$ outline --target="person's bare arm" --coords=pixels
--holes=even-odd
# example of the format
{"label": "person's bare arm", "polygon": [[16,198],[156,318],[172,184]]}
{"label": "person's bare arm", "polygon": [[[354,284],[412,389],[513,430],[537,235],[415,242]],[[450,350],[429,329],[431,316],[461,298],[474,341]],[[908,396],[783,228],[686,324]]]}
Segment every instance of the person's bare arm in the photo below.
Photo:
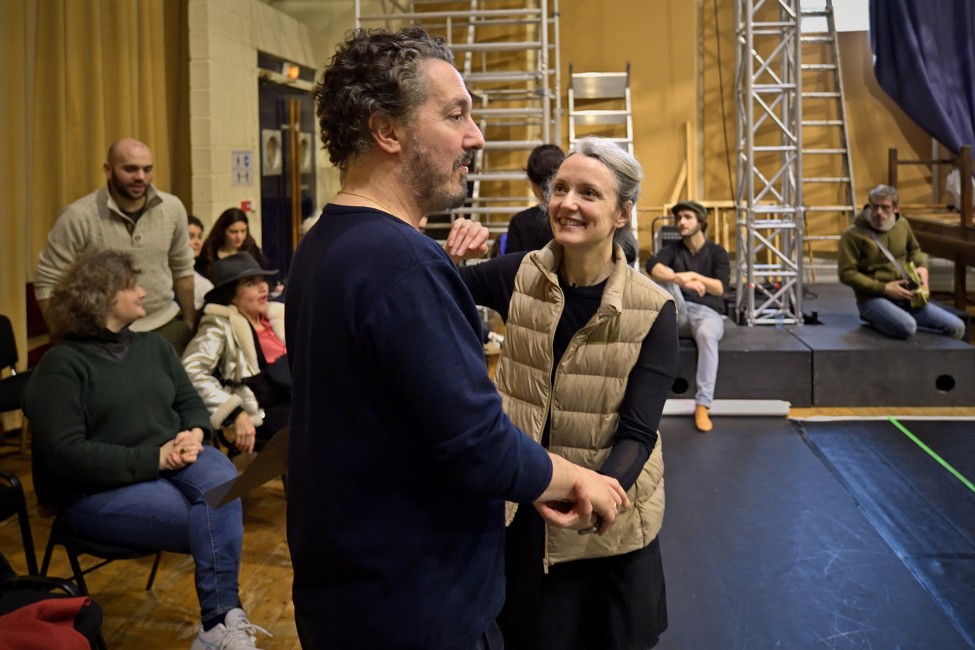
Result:
{"label": "person's bare arm", "polygon": [[[718,279],[708,277],[694,271],[676,272],[662,263],[656,263],[650,271],[651,278],[658,282],[672,282],[677,285],[695,291],[700,295],[708,294],[721,296],[724,292],[723,283]],[[700,288],[693,283],[700,283]]]}
{"label": "person's bare arm", "polygon": [[702,284],[707,294],[720,296],[724,294],[724,285],[720,280],[706,276],[696,272],[689,271],[676,274],[678,283],[682,285],[689,282],[698,282]]}
{"label": "person's bare arm", "polygon": [[194,294],[194,279],[192,274],[181,278],[174,278],[174,284],[177,301],[181,308],[183,314],[184,320],[191,330],[194,329],[195,321]]}
{"label": "person's bare arm", "polygon": [[48,313],[49,299],[36,300],[38,306],[45,321],[45,322],[49,322]]}
{"label": "person's bare arm", "polygon": [[661,263],[657,263],[651,268],[650,273],[652,279],[658,282],[676,282],[677,274],[669,267]]}

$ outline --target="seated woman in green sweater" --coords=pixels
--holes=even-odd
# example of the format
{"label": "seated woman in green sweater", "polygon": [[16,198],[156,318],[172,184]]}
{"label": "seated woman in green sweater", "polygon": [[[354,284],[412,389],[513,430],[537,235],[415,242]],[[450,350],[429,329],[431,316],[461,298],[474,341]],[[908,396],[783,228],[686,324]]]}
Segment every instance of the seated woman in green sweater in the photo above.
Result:
{"label": "seated woman in green sweater", "polygon": [[49,324],[57,342],[34,371],[24,394],[24,411],[31,420],[34,439],[33,479],[40,502],[58,508],[68,526],[84,537],[100,542],[150,550],[158,549],[191,554],[196,564],[196,588],[202,615],[202,628],[190,648],[254,648],[256,628],[247,620],[238,595],[238,576],[243,534],[242,511],[239,499],[214,511],[203,501],[206,491],[236,476],[235,468],[225,455],[204,443],[210,432],[208,411],[191,384],[173,348],[155,332],[133,333],[128,326],[146,314],[141,304],[146,292],[137,283],[138,273],[129,254],[109,250],[88,252],[80,256],[55,287],[50,302]]}

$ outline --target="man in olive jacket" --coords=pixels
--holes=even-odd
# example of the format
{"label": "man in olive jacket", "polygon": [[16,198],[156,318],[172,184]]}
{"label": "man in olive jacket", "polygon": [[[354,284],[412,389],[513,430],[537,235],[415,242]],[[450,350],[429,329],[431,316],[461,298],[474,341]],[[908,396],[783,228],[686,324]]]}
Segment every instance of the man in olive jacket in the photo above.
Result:
{"label": "man in olive jacket", "polygon": [[[884,335],[900,339],[910,338],[919,327],[958,339],[963,338],[965,327],[961,320],[943,308],[930,302],[918,308],[911,305],[915,290],[910,289],[898,266],[906,269],[908,262],[913,264],[924,290],[928,289],[928,274],[926,260],[907,220],[899,215],[897,189],[887,185],[878,185],[869,193],[869,204],[855,219],[853,224],[843,234],[840,241],[838,259],[839,280],[853,288],[861,318]],[[887,249],[898,265],[891,262],[881,248],[881,244]]]}

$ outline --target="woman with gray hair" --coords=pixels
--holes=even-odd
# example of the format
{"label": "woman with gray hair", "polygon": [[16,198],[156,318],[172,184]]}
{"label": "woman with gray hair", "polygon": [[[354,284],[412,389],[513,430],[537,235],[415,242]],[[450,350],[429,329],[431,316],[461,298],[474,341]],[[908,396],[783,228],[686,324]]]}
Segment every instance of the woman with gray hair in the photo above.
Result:
{"label": "woman with gray hair", "polygon": [[[663,571],[657,536],[662,523],[664,502],[662,450],[657,426],[677,369],[677,322],[673,298],[627,263],[618,240],[626,228],[639,193],[642,169],[637,160],[610,140],[592,137],[580,140],[559,168],[546,198],[554,240],[538,251],[509,254],[458,270],[477,303],[497,310],[506,322],[506,334],[495,377],[506,413],[519,428],[550,450],[580,465],[618,479],[632,502],[609,532],[598,538],[549,527],[533,509],[510,506],[506,546],[507,599],[499,620],[507,648],[646,648],[655,645],[667,624]],[[485,236],[480,224],[458,220],[447,239],[450,250]]]}

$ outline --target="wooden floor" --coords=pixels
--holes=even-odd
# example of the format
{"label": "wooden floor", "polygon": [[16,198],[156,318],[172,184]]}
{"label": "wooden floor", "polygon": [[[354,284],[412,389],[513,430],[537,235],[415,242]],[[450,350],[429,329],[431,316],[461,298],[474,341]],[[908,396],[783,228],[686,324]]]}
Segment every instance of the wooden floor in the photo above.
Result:
{"label": "wooden floor", "polygon": [[[165,552],[152,591],[146,592],[145,586],[151,567],[151,558],[114,562],[86,576],[90,593],[104,612],[103,633],[110,649],[170,650],[189,647],[199,628],[199,609],[194,587],[192,558]],[[291,599],[292,572],[285,532],[285,496],[280,480],[273,480],[244,499],[244,523],[245,533],[239,582],[241,599],[252,623],[268,630],[274,637],[260,637],[258,647],[268,650],[299,648]],[[0,468],[18,474],[25,485],[37,559],[41,562],[52,519],[39,515],[31,479],[29,457],[18,453],[9,454],[20,433],[10,437],[0,450]],[[17,572],[27,573],[16,517],[0,524],[0,547]],[[49,574],[68,577],[71,571],[62,549],[55,549]]]}
{"label": "wooden floor", "polygon": [[[116,649],[168,650],[189,647],[199,627],[199,610],[193,584],[193,562],[188,556],[165,553],[151,593],[144,590],[151,564],[149,559],[115,562],[86,576],[94,600],[102,607],[105,617],[103,629],[109,648]],[[266,628],[274,636],[259,638],[259,647],[269,650],[299,648],[291,599],[292,574],[285,532],[285,495],[280,481],[273,480],[244,499],[244,539],[240,583],[241,599],[252,623]],[[16,453],[19,433],[9,433],[0,449],[0,468],[18,474],[25,483],[33,533],[40,563],[52,519],[39,515],[31,479],[29,456]],[[975,408],[864,408],[792,409],[789,417],[838,416],[846,417],[899,415],[975,417]],[[27,572],[16,519],[0,523],[0,547],[18,572]],[[63,552],[56,551],[51,570],[51,575],[70,576],[70,570]]]}

